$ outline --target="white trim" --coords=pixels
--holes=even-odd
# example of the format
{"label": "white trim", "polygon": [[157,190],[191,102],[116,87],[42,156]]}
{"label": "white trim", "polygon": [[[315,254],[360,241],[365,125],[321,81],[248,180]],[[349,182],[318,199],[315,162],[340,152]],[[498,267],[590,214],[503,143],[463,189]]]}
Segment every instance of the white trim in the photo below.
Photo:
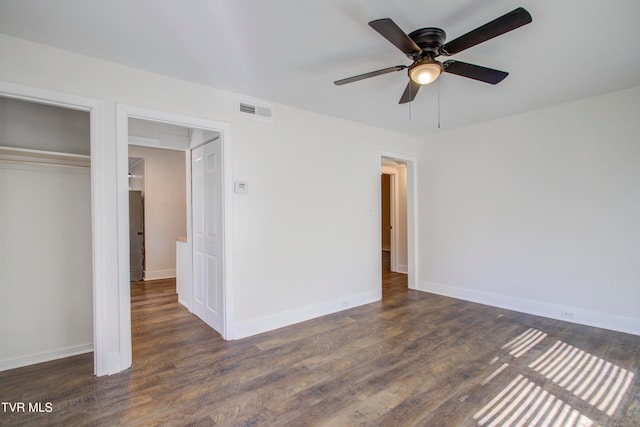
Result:
{"label": "white trim", "polygon": [[235,323],[233,334],[235,339],[239,339],[255,335],[287,326],[355,307],[379,301],[382,297],[381,288],[375,291],[371,291],[339,297],[339,298],[285,311],[262,317],[245,321]]}
{"label": "white trim", "polygon": [[54,360],[86,353],[92,352],[94,349],[92,342],[86,344],[78,345],[44,352],[32,354],[10,359],[0,360],[0,371],[3,371]]}
{"label": "white trim", "polygon": [[[117,103],[116,107],[117,117],[117,138],[116,145],[118,169],[118,182],[117,186],[118,200],[118,240],[120,249],[118,263],[120,272],[118,280],[120,289],[123,293],[129,289],[128,218],[128,190],[127,180],[128,158],[128,118],[134,118],[166,123],[180,126],[204,129],[222,133],[223,159],[223,191],[224,205],[223,218],[224,264],[224,304],[225,318],[222,336],[226,339],[232,339],[233,320],[232,237],[232,175],[231,128],[230,124],[189,116]],[[122,323],[121,328],[121,337],[129,337],[127,342],[121,341],[122,349],[131,357],[130,323],[127,331]],[[192,243],[191,228],[191,212],[190,203],[187,203],[187,241]],[[130,305],[122,300],[121,305],[126,308],[120,315],[130,317]],[[190,167],[186,170],[190,177]],[[190,199],[190,186],[187,195]],[[189,147],[183,151],[191,151]]]}
{"label": "white trim", "polygon": [[[131,145],[136,145],[148,147],[158,148],[162,148],[161,143],[159,138],[144,137],[142,136],[128,135],[128,143]],[[167,147],[170,149],[173,147]],[[179,151],[184,151],[183,149]]]}
{"label": "white trim", "polygon": [[93,290],[94,374],[103,375],[118,367],[111,367],[109,361],[109,338],[107,330],[111,320],[106,306],[111,283],[110,276],[113,266],[106,265],[103,246],[111,234],[108,222],[105,218],[105,204],[110,188],[105,182],[104,177],[108,171],[105,164],[104,143],[104,118],[103,103],[99,100],[35,87],[0,81],[0,96],[6,97],[89,112],[90,116],[91,206],[92,218],[92,261]]}
{"label": "white trim", "polygon": [[184,152],[188,149],[182,148],[170,145],[162,145],[160,139],[147,137],[138,136],[130,135],[128,139],[129,141],[129,145],[132,145],[144,147],[153,148],[170,150]]}
{"label": "white trim", "polygon": [[[190,149],[185,155],[186,193],[187,223],[187,229],[186,242],[184,242],[184,253],[183,266],[189,269],[182,278],[186,280],[186,285],[189,289],[188,298],[183,305],[192,313],[193,301],[193,287],[192,283],[193,277],[192,247],[193,243],[192,232],[192,184],[191,153]],[[179,294],[179,301],[181,300]]]}
{"label": "white trim", "polygon": [[[417,158],[404,154],[385,151],[378,152],[378,171],[380,171],[384,158],[400,160],[406,164],[407,172],[407,188],[406,186],[407,199],[407,271],[406,271],[409,289],[417,289],[419,273],[418,264],[418,247],[417,243],[418,229],[417,217],[418,219],[417,180],[418,173],[417,166]],[[378,229],[381,221],[381,201],[378,199]],[[381,234],[378,230],[379,240],[379,248],[382,248]],[[378,187],[380,180],[378,174]],[[380,199],[380,190],[378,193]]]}
{"label": "white trim", "polygon": [[[418,290],[445,296],[520,312],[574,323],[617,331],[636,335],[640,335],[640,319],[619,316],[572,306],[555,304],[506,295],[497,294],[426,281],[419,281]],[[570,312],[575,316],[573,320],[561,317],[561,312]]]}

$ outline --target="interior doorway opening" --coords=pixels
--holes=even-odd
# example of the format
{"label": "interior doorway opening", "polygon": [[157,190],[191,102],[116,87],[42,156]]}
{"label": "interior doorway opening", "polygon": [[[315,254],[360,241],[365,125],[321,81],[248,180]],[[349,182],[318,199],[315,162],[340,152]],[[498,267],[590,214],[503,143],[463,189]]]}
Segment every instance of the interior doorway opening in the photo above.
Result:
{"label": "interior doorway opening", "polygon": [[408,240],[407,227],[408,223],[407,210],[407,166],[405,162],[385,157],[381,161],[381,246],[383,258],[383,270],[387,269],[392,272],[408,274]]}
{"label": "interior doorway opening", "polygon": [[[208,120],[131,106],[118,105],[117,111],[118,137],[118,165],[120,172],[118,176],[118,197],[122,202],[119,206],[118,221],[121,225],[118,240],[121,247],[129,247],[128,221],[129,217],[128,200],[127,194],[129,189],[127,167],[129,163],[129,146],[160,149],[162,151],[172,150],[178,152],[182,157],[184,167],[182,175],[185,193],[184,201],[186,213],[186,233],[175,234],[172,239],[175,261],[175,270],[170,274],[165,271],[164,277],[175,277],[179,302],[227,339],[231,339],[230,326],[231,311],[230,264],[231,243],[230,236],[231,199],[232,187],[230,166],[231,162],[229,125]],[[218,191],[220,212],[216,215],[220,222],[221,255],[219,264],[220,278],[216,283],[221,287],[220,306],[220,314],[223,320],[219,325],[213,325],[194,311],[194,301],[202,285],[203,276],[196,273],[194,258],[194,211],[200,200],[193,192],[192,159],[194,149],[211,141],[216,141],[219,148],[220,171]],[[130,295],[130,255],[128,250],[122,252],[119,261],[120,270],[119,287],[126,295]],[[154,136],[143,134],[133,135],[133,127],[141,125],[156,127],[166,130],[166,125],[187,133],[179,135],[166,135],[173,132],[160,132]],[[148,272],[152,270],[150,253],[151,245],[149,231],[150,213],[146,216],[145,233],[145,278],[163,279],[160,277],[150,277]],[[131,324],[121,323],[120,332],[123,344],[127,346],[122,350],[131,355]],[[148,180],[151,164],[145,160],[145,181]],[[131,301],[127,300],[125,312],[131,314]],[[145,212],[150,210],[149,203],[146,203]],[[144,184],[148,193],[148,184]]]}
{"label": "interior doorway opening", "polygon": [[395,289],[399,286],[405,289],[417,289],[417,238],[416,159],[399,153],[381,152],[379,159],[379,192],[380,196],[379,213],[379,248],[381,256],[381,270],[382,296],[384,300],[390,283]]}
{"label": "interior doorway opening", "polygon": [[149,281],[176,277],[176,241],[187,241],[187,204],[189,200],[187,181],[187,163],[189,155],[188,150],[193,129],[187,127],[146,120],[129,118],[128,170],[130,282],[143,280]]}

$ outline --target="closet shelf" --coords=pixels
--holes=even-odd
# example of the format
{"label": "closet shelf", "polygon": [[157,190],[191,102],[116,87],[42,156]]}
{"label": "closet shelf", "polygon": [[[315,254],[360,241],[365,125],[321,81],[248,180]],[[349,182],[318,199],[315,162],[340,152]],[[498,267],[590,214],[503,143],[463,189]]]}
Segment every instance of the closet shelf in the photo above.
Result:
{"label": "closet shelf", "polygon": [[30,164],[37,164],[63,166],[90,167],[90,155],[85,155],[50,151],[20,148],[0,145],[0,161]]}

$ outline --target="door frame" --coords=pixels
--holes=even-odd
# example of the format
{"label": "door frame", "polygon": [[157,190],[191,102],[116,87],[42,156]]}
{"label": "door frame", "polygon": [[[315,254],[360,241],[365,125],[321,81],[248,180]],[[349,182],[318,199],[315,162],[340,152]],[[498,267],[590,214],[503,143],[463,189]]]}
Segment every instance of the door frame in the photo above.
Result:
{"label": "door frame", "polygon": [[90,161],[92,236],[92,272],[94,375],[101,375],[110,373],[112,363],[109,349],[111,345],[110,338],[104,327],[105,320],[110,318],[107,304],[107,297],[112,290],[111,271],[105,249],[109,244],[111,237],[109,221],[104,214],[108,203],[107,196],[110,185],[104,179],[109,173],[105,155],[104,138],[104,111],[102,101],[96,99],[4,81],[0,81],[0,96],[35,103],[88,112],[90,117]]}
{"label": "door frame", "polygon": [[[381,191],[379,191],[380,179],[380,173],[388,173],[383,168],[385,159],[395,160],[406,164],[407,174],[407,186],[406,190],[407,196],[407,269],[408,288],[412,289],[418,289],[418,249],[417,242],[418,224],[417,220],[418,216],[417,191],[417,161],[415,157],[393,152],[380,151],[378,157],[378,174],[377,178],[379,199],[378,208],[378,230],[381,223],[382,210],[381,201]],[[397,242],[393,242],[397,237],[397,233],[392,234],[392,257],[394,249],[397,249]],[[379,250],[378,255],[382,250],[382,239],[381,232],[378,231]],[[392,175],[392,192],[398,180]],[[397,208],[397,203],[393,202],[392,210]],[[393,220],[397,222],[397,216],[394,212],[394,219]],[[392,224],[395,228],[397,224]]]}
{"label": "door frame", "polygon": [[[223,171],[223,214],[222,223],[224,261],[223,266],[223,292],[224,328],[221,334],[224,339],[233,339],[232,311],[233,305],[232,266],[232,230],[231,226],[233,189],[231,167],[231,126],[227,123],[124,104],[116,104],[117,150],[117,163],[118,173],[117,177],[118,209],[118,240],[120,249],[118,258],[119,270],[118,284],[121,294],[126,296],[127,301],[121,300],[121,314],[129,319],[128,324],[122,321],[120,330],[121,336],[129,336],[128,341],[122,351],[131,355],[130,298],[128,235],[128,148],[129,144],[128,127],[128,119],[133,118],[219,132],[223,151],[222,163]],[[187,242],[192,242],[191,174],[190,155],[186,171],[187,179]],[[192,151],[189,146],[184,152]]]}

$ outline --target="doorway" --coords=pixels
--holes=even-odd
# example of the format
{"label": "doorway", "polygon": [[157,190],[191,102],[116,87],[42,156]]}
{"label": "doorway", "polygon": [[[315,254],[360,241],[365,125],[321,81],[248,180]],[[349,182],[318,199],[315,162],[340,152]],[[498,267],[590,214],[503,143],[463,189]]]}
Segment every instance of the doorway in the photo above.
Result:
{"label": "doorway", "polygon": [[416,289],[417,272],[416,227],[417,210],[416,206],[416,163],[414,158],[400,154],[384,152],[380,154],[379,178],[380,188],[380,239],[381,269],[384,273],[404,275],[409,289]]}
{"label": "doorway", "polygon": [[[232,316],[230,302],[232,297],[231,274],[231,237],[230,228],[232,184],[231,179],[231,155],[230,126],[224,123],[126,105],[117,105],[118,147],[118,167],[126,170],[128,164],[129,120],[134,119],[149,121],[188,128],[193,130],[188,142],[179,148],[185,155],[185,160],[187,201],[186,205],[187,217],[186,238],[182,246],[176,266],[178,283],[182,280],[184,287],[178,290],[180,302],[193,312],[194,308],[193,300],[197,282],[203,279],[195,274],[193,258],[193,211],[196,201],[192,194],[191,165],[191,149],[202,144],[204,138],[212,139],[211,134],[219,139],[221,172],[220,201],[220,229],[222,260],[220,271],[222,294],[220,304],[222,316],[224,320],[218,331],[224,339],[232,339],[231,324],[229,320]],[[124,203],[119,207],[118,222],[127,232],[118,233],[122,247],[128,247],[128,203]],[[119,286],[128,293],[129,285],[129,253],[121,254],[119,261],[121,275],[119,279]],[[126,201],[128,191],[127,172],[118,173],[118,188],[119,200]],[[121,336],[127,338],[123,342],[127,347],[122,350],[131,355],[131,328],[130,323],[127,328],[121,326],[120,331]],[[130,303],[127,303],[126,310],[130,314]],[[147,141],[157,145],[157,141]],[[162,138],[159,145],[164,146]]]}
{"label": "doorway", "polygon": [[381,167],[381,241],[383,261],[383,267],[393,272],[406,274],[408,272],[407,229],[407,168],[405,163],[385,158]]}
{"label": "doorway", "polygon": [[[136,288],[174,282],[180,303],[220,334],[224,328],[224,308],[222,304],[223,287],[222,214],[222,148],[219,132],[136,118],[129,118],[129,213],[130,257],[132,289],[135,281]],[[187,205],[190,206],[191,230],[187,231]],[[144,268],[143,278],[133,277],[142,264]],[[139,237],[141,233],[144,237],[144,251],[140,253]],[[140,203],[143,199],[145,209],[140,209]],[[137,220],[142,212],[144,217],[143,221]],[[133,229],[132,227],[142,228],[142,232]],[[183,268],[177,269],[179,261]]]}
{"label": "doorway", "polygon": [[186,127],[145,120],[130,118],[128,122],[129,128],[128,164],[129,226],[130,281],[134,282],[142,280],[147,281],[176,278],[176,241],[187,240],[187,168],[188,150],[192,129]]}

